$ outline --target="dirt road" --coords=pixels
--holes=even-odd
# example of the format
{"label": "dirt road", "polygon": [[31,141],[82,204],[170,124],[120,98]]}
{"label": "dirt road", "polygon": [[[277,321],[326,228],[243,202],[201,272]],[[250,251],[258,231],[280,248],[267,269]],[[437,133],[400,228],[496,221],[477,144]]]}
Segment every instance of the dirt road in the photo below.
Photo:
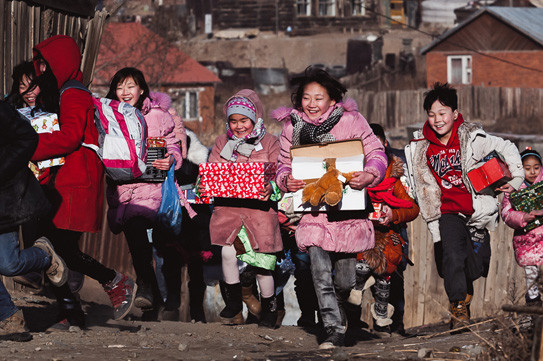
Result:
{"label": "dirt road", "polygon": [[[483,339],[491,339],[495,333],[489,323],[483,324],[477,334],[469,332],[457,335],[449,335],[446,324],[410,329],[411,337],[395,337],[380,339],[368,331],[360,329],[349,333],[347,339],[348,346],[335,351],[318,351],[317,336],[296,326],[284,326],[275,330],[260,328],[256,325],[226,326],[219,323],[141,322],[137,314],[129,314],[128,320],[114,321],[110,319],[111,307],[100,302],[88,301],[91,296],[103,292],[89,282],[83,292],[84,308],[88,316],[88,330],[82,331],[48,332],[47,328],[55,321],[56,306],[51,298],[17,291],[13,293],[14,301],[23,309],[27,323],[33,334],[33,340],[25,343],[0,341],[0,360],[206,360],[377,360],[401,360],[416,359],[422,356],[433,359],[444,359],[463,360],[472,359],[485,352]],[[436,336],[427,338],[428,334]]]}

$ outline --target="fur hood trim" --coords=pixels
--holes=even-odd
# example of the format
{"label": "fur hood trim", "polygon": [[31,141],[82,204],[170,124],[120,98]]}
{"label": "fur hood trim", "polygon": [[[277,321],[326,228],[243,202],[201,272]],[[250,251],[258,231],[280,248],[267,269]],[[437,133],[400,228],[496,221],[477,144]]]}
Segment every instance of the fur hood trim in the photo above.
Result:
{"label": "fur hood trim", "polygon": [[[290,120],[290,112],[295,109],[291,107],[280,107],[270,112],[270,118],[274,119],[280,122],[286,121]],[[351,98],[347,98],[342,102],[337,104],[343,106],[345,112],[354,112],[358,111],[358,107],[356,102]]]}
{"label": "fur hood trim", "polygon": [[199,164],[207,162],[209,152],[208,148],[203,145],[199,140],[194,132],[193,132],[186,128],[187,137],[191,138],[190,139],[190,145],[187,151],[187,160],[195,164]]}
{"label": "fur hood trim", "polygon": [[391,155],[389,158],[389,166],[387,170],[387,177],[391,177],[399,179],[400,177],[404,175],[404,163],[399,157],[395,155]]}
{"label": "fur hood trim", "polygon": [[159,92],[150,92],[149,97],[145,99],[143,105],[142,112],[146,114],[153,108],[158,108],[166,112],[171,107],[172,101],[169,95]]}

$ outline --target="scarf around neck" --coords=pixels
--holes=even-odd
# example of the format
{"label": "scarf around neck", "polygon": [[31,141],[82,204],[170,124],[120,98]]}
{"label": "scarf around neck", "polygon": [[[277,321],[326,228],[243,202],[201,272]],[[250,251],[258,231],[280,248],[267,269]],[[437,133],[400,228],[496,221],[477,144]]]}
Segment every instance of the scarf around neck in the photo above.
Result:
{"label": "scarf around neck", "polygon": [[251,133],[242,138],[236,137],[231,130],[228,121],[226,124],[228,141],[221,151],[220,156],[225,159],[231,161],[236,161],[238,154],[247,157],[249,157],[256,146],[260,143],[266,132],[263,119],[259,117]]}
{"label": "scarf around neck", "polygon": [[291,121],[293,125],[292,146],[336,141],[335,137],[329,133],[332,129],[339,121],[343,114],[344,110],[343,106],[338,106],[333,110],[328,118],[324,122],[319,125],[315,125],[305,122],[297,112],[293,111],[290,113]]}

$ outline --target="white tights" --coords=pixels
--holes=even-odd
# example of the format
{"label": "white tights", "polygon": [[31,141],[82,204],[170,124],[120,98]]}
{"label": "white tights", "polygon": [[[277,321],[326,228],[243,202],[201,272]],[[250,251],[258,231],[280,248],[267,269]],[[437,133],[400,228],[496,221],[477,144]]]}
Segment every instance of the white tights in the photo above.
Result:
{"label": "white tights", "polygon": [[[233,245],[222,247],[222,268],[224,281],[228,284],[235,284],[240,282],[239,270],[236,255],[236,251]],[[256,277],[262,298],[268,298],[274,295],[274,282],[273,277],[270,271],[259,268],[258,267]]]}

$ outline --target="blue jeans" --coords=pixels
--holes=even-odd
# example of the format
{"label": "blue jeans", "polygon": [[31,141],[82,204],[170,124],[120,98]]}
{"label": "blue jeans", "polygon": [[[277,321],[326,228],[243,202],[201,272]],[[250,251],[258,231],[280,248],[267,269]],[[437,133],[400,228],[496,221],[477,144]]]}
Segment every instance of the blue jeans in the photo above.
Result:
{"label": "blue jeans", "polygon": [[355,276],[356,254],[328,252],[317,246],[310,246],[308,250],[311,262],[311,271],[320,310],[321,317],[325,328],[332,329],[336,332],[345,333],[346,318],[345,317],[344,307],[351,290],[355,285]]}
{"label": "blue jeans", "polygon": [[[17,229],[6,233],[0,233],[0,275],[13,276],[24,274],[33,271],[38,271],[49,267],[51,263],[51,259],[49,255],[41,249],[35,247],[31,247],[20,251]],[[18,309],[13,303],[10,296],[2,282],[0,280],[0,321],[7,319],[15,313]]]}

